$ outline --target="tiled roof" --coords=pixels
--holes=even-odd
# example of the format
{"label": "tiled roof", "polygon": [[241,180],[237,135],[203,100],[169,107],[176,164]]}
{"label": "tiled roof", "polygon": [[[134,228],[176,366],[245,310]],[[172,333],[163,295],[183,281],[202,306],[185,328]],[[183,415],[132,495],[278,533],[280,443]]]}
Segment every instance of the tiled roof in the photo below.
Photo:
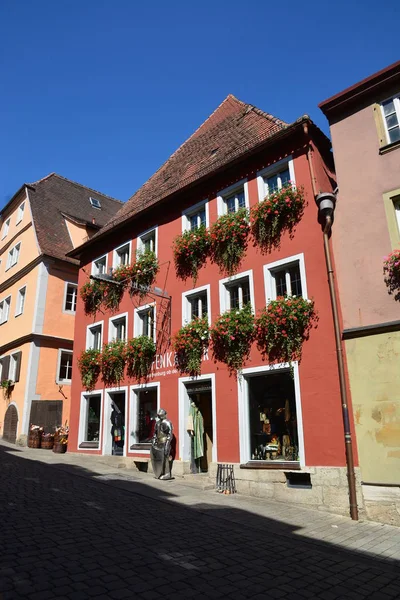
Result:
{"label": "tiled roof", "polygon": [[[121,202],[99,192],[67,179],[53,172],[46,177],[32,184],[27,184],[31,209],[41,253],[70,262],[76,263],[77,261],[65,255],[73,249],[73,247],[65,221],[64,215],[70,217],[74,220],[83,224],[92,225],[92,231],[101,227],[114,216],[121,207]],[[101,209],[94,208],[89,201],[90,197],[98,199],[101,204]]]}
{"label": "tiled roof", "polygon": [[205,122],[193,133],[140,189],[126,202],[115,216],[93,237],[95,238],[123,222],[142,210],[152,205],[239,157],[278,132],[286,128],[288,124],[275,117],[239,100],[231,94],[225,99]]}

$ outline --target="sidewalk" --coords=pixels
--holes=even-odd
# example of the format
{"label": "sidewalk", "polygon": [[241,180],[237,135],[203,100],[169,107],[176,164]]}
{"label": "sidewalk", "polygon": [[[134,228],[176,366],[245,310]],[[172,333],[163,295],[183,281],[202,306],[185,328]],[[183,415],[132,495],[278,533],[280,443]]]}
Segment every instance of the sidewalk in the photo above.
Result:
{"label": "sidewalk", "polygon": [[106,457],[69,453],[62,455],[46,450],[31,449],[17,446],[1,441],[0,445],[10,453],[27,460],[35,461],[96,481],[100,484],[122,489],[140,496],[156,499],[160,502],[176,504],[201,512],[212,506],[218,509],[219,518],[249,527],[255,527],[259,516],[266,517],[276,524],[277,534],[282,535],[282,525],[288,525],[293,533],[305,542],[324,545],[328,543],[334,545],[338,551],[342,549],[356,552],[360,555],[394,565],[400,558],[400,528],[368,521],[355,522],[348,518],[311,509],[300,508],[296,506],[237,494],[231,495],[218,494],[215,490],[204,490],[200,479],[198,485],[195,478],[190,480],[176,479],[169,481],[156,480],[151,474],[138,472],[125,468],[118,468],[118,456],[114,464],[110,464],[110,457]]}

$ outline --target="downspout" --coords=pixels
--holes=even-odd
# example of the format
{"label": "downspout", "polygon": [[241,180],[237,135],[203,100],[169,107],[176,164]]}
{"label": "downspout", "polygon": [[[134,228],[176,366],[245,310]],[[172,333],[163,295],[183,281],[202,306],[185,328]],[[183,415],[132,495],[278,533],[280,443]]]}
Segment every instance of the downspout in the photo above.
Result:
{"label": "downspout", "polygon": [[[340,389],[342,415],[348,485],[349,495],[350,515],[353,520],[358,520],[358,513],[355,478],[354,467],[354,459],[349,415],[346,382],[343,355],[337,296],[334,281],[334,273],[332,265],[329,237],[331,233],[333,220],[332,218],[336,202],[336,198],[334,194],[330,193],[320,194],[317,195],[316,182],[313,166],[311,144],[308,142],[307,155],[314,198],[317,203],[321,217],[324,222],[323,237],[326,265],[332,310],[335,338],[337,361]],[[309,140],[307,123],[303,127],[305,134]]]}

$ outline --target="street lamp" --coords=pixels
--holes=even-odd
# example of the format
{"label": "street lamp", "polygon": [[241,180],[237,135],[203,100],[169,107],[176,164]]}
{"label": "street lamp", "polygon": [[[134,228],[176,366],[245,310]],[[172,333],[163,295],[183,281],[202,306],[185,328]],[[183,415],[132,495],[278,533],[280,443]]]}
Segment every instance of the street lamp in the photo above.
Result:
{"label": "street lamp", "polygon": [[319,221],[323,227],[323,235],[325,255],[333,317],[336,349],[340,388],[341,401],[344,436],[346,460],[350,507],[350,515],[353,520],[358,520],[358,512],[355,479],[352,440],[349,415],[342,345],[338,311],[338,307],[330,249],[329,238],[331,233],[336,203],[336,194],[329,192],[319,194],[314,198],[318,207]]}

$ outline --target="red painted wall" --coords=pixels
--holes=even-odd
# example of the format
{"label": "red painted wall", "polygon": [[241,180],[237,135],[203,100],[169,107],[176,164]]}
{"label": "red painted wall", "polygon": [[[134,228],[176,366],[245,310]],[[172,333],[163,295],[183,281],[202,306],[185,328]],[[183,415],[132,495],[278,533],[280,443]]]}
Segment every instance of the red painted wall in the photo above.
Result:
{"label": "red painted wall", "polygon": [[[109,265],[112,265],[112,249],[132,238],[132,250],[136,249],[136,236],[152,226],[158,225],[158,254],[161,268],[155,285],[166,290],[172,297],[172,334],[182,326],[182,292],[193,288],[191,280],[184,282],[176,278],[171,247],[173,239],[182,232],[181,212],[205,198],[209,198],[209,219],[211,225],[217,218],[217,192],[243,178],[248,177],[250,207],[258,202],[256,172],[289,154],[293,155],[296,184],[304,186],[308,202],[303,219],[296,229],[293,239],[285,234],[280,248],[265,256],[250,244],[239,272],[253,269],[256,312],[265,306],[265,294],[263,265],[304,252],[308,296],[314,299],[319,315],[318,328],[311,331],[310,339],[304,344],[302,361],[299,368],[306,466],[345,466],[345,460],[340,398],[332,316],[326,271],[321,228],[317,221],[317,209],[314,202],[308,160],[298,140],[292,140],[285,148],[278,148],[274,154],[266,151],[217,177],[210,178],[207,185],[200,186],[157,207],[120,231],[109,236],[85,256],[79,276],[79,286],[83,286],[91,269],[91,260],[109,251]],[[211,360],[203,362],[202,374],[216,373],[216,396],[218,455],[218,462],[239,462],[239,441],[237,383],[235,377],[230,377],[224,365]],[[85,316],[82,303],[79,298],[75,323],[74,364],[72,388],[71,429],[69,451],[77,451],[80,400],[82,389],[76,360],[86,344],[86,326],[94,320]],[[178,373],[154,379],[161,382],[161,406],[167,410],[178,438]],[[226,277],[215,265],[209,263],[200,271],[196,287],[211,283],[211,313],[213,322],[219,314],[219,280]],[[331,190],[319,149],[314,148],[313,157],[315,168],[318,189]],[[131,299],[126,293],[118,313],[128,312],[128,338],[133,336],[133,307]],[[247,367],[264,364],[254,345]],[[103,341],[108,339],[108,319],[110,314],[96,316],[96,321],[104,319]],[[132,385],[137,381],[125,381],[121,385]],[[102,389],[104,384],[100,380],[96,389]]]}

